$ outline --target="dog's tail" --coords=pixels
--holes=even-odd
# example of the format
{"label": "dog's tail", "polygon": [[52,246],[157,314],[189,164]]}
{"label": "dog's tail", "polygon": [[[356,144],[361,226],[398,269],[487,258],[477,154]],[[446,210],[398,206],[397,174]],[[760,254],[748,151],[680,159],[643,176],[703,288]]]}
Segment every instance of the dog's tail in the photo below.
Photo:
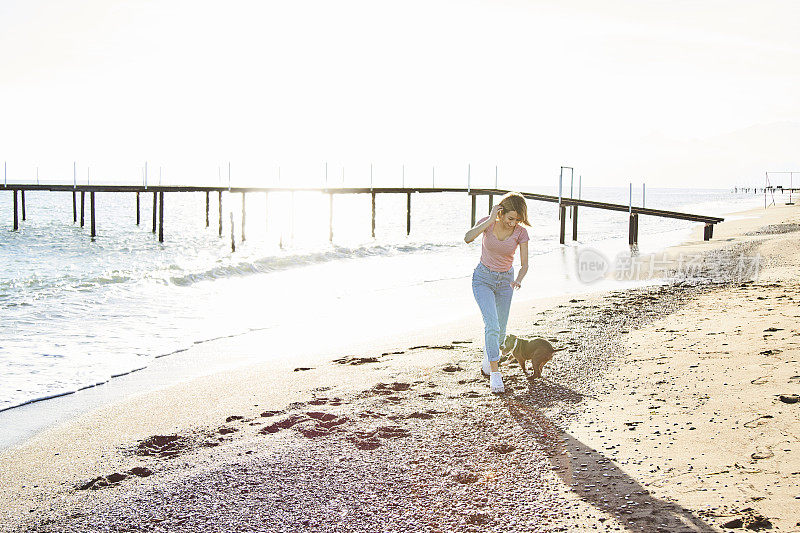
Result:
{"label": "dog's tail", "polygon": [[565,350],[569,349],[567,347],[563,347],[561,348],[553,349],[553,352],[556,352]]}

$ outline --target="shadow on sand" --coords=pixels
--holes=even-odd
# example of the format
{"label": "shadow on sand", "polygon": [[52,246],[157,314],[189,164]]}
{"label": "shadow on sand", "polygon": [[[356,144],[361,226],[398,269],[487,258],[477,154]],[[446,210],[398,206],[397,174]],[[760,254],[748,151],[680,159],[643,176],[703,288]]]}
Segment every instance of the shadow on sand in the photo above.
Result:
{"label": "shadow on sand", "polygon": [[657,499],[638,482],[630,477],[609,458],[557,427],[541,410],[551,405],[564,402],[577,403],[584,397],[579,393],[557,384],[540,380],[531,380],[526,394],[507,397],[507,406],[512,417],[540,446],[563,483],[583,500],[598,509],[614,517],[629,530],[643,533],[660,532],[713,532],[718,531],[686,509],[674,503]]}

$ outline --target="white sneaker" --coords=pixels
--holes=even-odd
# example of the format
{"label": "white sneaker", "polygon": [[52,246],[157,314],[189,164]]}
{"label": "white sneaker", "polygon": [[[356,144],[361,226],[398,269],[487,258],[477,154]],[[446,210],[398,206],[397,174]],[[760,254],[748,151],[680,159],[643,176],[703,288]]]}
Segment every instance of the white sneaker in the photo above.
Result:
{"label": "white sneaker", "polygon": [[501,374],[498,370],[498,372],[490,372],[490,388],[492,393],[504,393],[504,387]]}
{"label": "white sneaker", "polygon": [[488,356],[485,356],[483,361],[482,364],[482,368],[481,368],[483,375],[488,377],[490,375],[491,369],[490,363],[488,359]]}

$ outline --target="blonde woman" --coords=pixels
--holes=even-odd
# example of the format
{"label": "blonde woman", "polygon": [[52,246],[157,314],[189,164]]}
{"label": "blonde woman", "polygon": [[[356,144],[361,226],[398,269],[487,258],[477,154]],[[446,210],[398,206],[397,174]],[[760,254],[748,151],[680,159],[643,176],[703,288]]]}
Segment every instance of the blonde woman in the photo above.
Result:
{"label": "blonde woman", "polygon": [[[527,216],[527,207],[524,197],[518,193],[508,193],[493,207],[489,216],[482,219],[466,233],[464,239],[468,244],[483,234],[480,262],[473,272],[472,283],[473,293],[482,315],[485,326],[485,354],[482,366],[483,373],[490,376],[490,388],[493,393],[504,393],[504,386],[498,364],[500,353],[499,348],[504,338],[512,298],[514,289],[521,289],[521,283],[528,270],[528,231],[521,225],[530,226]],[[521,265],[515,279],[513,261],[517,248],[519,248]]]}

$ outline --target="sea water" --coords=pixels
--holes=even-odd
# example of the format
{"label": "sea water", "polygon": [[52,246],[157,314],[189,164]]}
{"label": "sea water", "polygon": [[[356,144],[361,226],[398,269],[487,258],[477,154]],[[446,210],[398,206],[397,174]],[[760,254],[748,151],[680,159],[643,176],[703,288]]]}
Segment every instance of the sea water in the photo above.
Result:
{"label": "sea water", "polygon": [[[209,340],[257,331],[273,337],[251,356],[252,363],[285,356],[286,338],[325,334],[331,343],[351,336],[377,337],[478,313],[471,295],[470,275],[480,256],[480,238],[468,245],[462,240],[470,221],[470,199],[462,193],[412,194],[411,235],[406,235],[406,194],[377,195],[375,239],[371,234],[370,195],[335,195],[333,207],[333,242],[329,241],[329,197],[314,192],[247,194],[244,242],[241,224],[242,194],[223,194],[221,239],[216,194],[211,195],[210,225],[205,227],[205,193],[166,193],[163,245],[152,232],[152,194],[142,193],[141,224],[135,225],[135,194],[96,193],[97,238],[90,240],[88,194],[83,228],[73,220],[71,192],[26,192],[27,219],[16,232],[11,231],[12,194],[0,192],[0,410],[88,388],[149,365],[153,360]],[[529,200],[530,270],[515,300],[607,288],[608,284],[582,284],[573,271],[575,251],[588,246],[607,256],[630,253],[627,246],[628,213],[579,208],[578,243],[571,242],[571,221],[567,220],[567,246],[558,244],[557,206]],[[647,207],[717,216],[761,205],[762,197],[723,190],[648,189]],[[639,230],[640,251],[653,251],[685,239],[694,223],[641,215]],[[628,204],[628,188],[584,188],[583,199]],[[478,197],[479,217],[489,212],[487,197]],[[231,252],[231,232],[236,242],[236,252]],[[553,194],[552,188],[529,191]]]}

